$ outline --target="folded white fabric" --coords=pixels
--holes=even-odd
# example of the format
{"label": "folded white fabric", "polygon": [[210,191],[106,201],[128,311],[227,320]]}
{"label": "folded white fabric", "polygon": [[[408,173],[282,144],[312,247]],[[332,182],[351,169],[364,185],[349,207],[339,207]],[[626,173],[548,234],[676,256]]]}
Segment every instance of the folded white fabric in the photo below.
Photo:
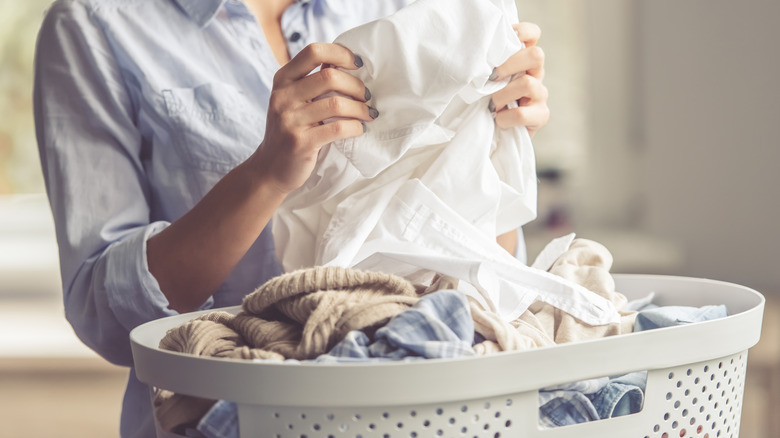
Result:
{"label": "folded white fabric", "polygon": [[461,280],[461,289],[508,321],[516,319],[535,300],[545,301],[593,325],[616,322],[618,315],[611,303],[577,285],[519,262],[496,243],[495,236],[516,229],[536,217],[536,178],[533,148],[526,128],[498,130],[488,109],[489,96],[507,84],[488,80],[492,70],[523,47],[512,28],[518,16],[514,0],[418,0],[393,15],[345,32],[335,40],[363,58],[364,67],[350,73],[360,78],[372,92],[372,104],[381,114],[361,137],[332,143],[322,149],[314,172],[302,188],[290,195],[274,216],[273,229],[278,255],[286,271],[317,265],[332,265],[392,273],[423,284],[438,272]]}

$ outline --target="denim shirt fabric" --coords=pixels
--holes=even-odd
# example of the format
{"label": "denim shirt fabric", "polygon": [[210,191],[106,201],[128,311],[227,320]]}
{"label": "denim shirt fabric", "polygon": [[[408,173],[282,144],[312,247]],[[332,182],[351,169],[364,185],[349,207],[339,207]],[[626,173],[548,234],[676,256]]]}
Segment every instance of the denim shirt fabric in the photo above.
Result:
{"label": "denim shirt fabric", "polygon": [[637,413],[642,409],[647,372],[642,371],[612,378],[602,378],[576,382],[551,391],[543,390],[539,392],[539,425],[545,428],[558,427]]}
{"label": "denim shirt fabric", "polygon": [[599,420],[600,418],[598,413],[587,395],[576,391],[556,391],[553,397],[539,408],[539,425],[544,428],[550,428]]}
{"label": "denim shirt fabric", "polygon": [[647,371],[641,371],[630,373],[610,379],[606,386],[597,393],[590,397],[589,396],[601,419],[611,418],[636,413],[641,411],[643,404],[647,378]]}
{"label": "denim shirt fabric", "polygon": [[[34,107],[38,144],[45,181],[56,225],[66,316],[83,343],[114,364],[133,366],[128,332],[144,322],[174,314],[147,266],[146,241],[192,208],[226,173],[249,156],[263,140],[266,114],[273,76],[279,66],[254,16],[240,0],[58,0],[50,6],[39,33],[35,63]],[[345,30],[394,12],[410,0],[302,0],[287,8],[281,21],[291,57],[315,40],[329,42]],[[264,231],[229,277],[202,308],[221,307],[239,304],[243,296],[282,270],[276,260],[269,228]],[[148,390],[136,380],[131,370],[122,417],[122,437],[153,437]]]}

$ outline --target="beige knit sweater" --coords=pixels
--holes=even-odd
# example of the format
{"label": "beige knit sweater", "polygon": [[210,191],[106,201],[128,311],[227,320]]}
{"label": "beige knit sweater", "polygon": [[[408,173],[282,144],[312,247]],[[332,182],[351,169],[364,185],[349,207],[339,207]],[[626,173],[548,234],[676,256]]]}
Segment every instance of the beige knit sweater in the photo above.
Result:
{"label": "beige knit sweater", "polygon": [[[327,352],[351,330],[361,330],[370,333],[382,326],[393,316],[414,305],[419,299],[414,286],[403,278],[388,274],[335,267],[318,267],[293,272],[271,279],[245,298],[238,316],[222,311],[211,312],[168,331],[159,344],[161,349],[205,356],[246,359],[312,359]],[[160,427],[169,431],[178,431],[195,423],[213,405],[214,401],[178,395],[166,390],[158,390],[155,395],[155,410]]]}

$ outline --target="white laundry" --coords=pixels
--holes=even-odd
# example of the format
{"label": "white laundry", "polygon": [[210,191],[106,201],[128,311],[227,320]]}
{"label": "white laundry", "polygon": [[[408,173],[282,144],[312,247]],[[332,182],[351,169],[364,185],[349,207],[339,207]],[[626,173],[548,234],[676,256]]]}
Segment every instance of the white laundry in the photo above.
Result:
{"label": "white laundry", "polygon": [[574,232],[569,234],[556,238],[549,242],[537,256],[531,266],[534,268],[548,271],[559,257],[565,253],[570,247],[576,236]]}
{"label": "white laundry", "polygon": [[358,138],[331,143],[322,149],[314,172],[302,188],[291,194],[276,212],[273,228],[278,255],[286,271],[317,265],[334,265],[389,272],[424,284],[437,272],[461,280],[459,288],[508,321],[516,319],[535,300],[545,301],[592,325],[617,322],[618,314],[610,302],[580,286],[519,262],[496,243],[496,236],[518,228],[536,217],[536,172],[532,145],[526,128],[498,130],[488,109],[489,96],[507,84],[487,80],[494,69],[523,47],[512,28],[518,16],[514,0],[418,0],[393,15],[345,32],[335,40],[363,58],[364,67],[348,72],[362,79],[374,96],[370,104],[378,109],[380,116],[368,125],[368,132]]}

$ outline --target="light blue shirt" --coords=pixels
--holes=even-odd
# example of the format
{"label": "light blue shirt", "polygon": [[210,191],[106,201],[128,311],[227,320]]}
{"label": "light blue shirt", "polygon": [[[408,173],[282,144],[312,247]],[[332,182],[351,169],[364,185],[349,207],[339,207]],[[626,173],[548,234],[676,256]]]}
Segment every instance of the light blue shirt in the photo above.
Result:
{"label": "light blue shirt", "polygon": [[[66,316],[82,341],[112,363],[133,367],[128,335],[131,329],[145,322],[174,314],[147,266],[146,241],[192,208],[228,171],[247,158],[262,141],[273,75],[279,67],[254,16],[240,0],[58,0],[49,9],[40,32],[36,56],[34,97],[36,128],[43,171],[57,230]],[[331,41],[344,30],[391,13],[412,0],[302,0],[287,8],[281,20],[291,57],[313,41]],[[276,262],[269,229],[264,231],[231,275],[202,308],[232,306],[281,269]],[[123,406],[121,433],[122,437],[154,437],[148,388],[136,380],[132,369]]]}

